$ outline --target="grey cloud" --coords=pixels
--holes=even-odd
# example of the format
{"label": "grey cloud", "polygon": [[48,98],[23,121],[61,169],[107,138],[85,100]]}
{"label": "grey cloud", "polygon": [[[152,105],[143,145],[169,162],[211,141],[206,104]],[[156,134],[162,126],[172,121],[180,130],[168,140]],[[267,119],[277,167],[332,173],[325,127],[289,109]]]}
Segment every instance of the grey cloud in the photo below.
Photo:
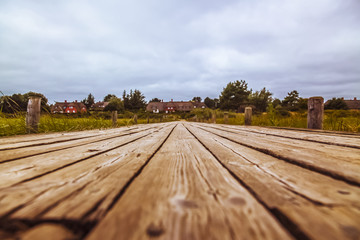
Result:
{"label": "grey cloud", "polygon": [[348,98],[359,96],[360,88],[360,42],[359,17],[360,3],[356,0],[339,1],[335,0],[304,1],[267,0],[247,1],[175,1],[153,0],[139,2],[129,1],[85,1],[5,0],[0,2],[0,90],[7,94],[18,92],[37,91],[44,93],[51,101],[67,99],[82,99],[91,91],[99,101],[108,93],[121,95],[123,90],[140,89],[148,99],[155,97],[166,99],[187,100],[194,96],[217,97],[228,82],[244,78],[255,91],[266,86],[277,97],[282,98],[293,89],[297,89],[302,96],[322,95],[326,98],[342,96]]}

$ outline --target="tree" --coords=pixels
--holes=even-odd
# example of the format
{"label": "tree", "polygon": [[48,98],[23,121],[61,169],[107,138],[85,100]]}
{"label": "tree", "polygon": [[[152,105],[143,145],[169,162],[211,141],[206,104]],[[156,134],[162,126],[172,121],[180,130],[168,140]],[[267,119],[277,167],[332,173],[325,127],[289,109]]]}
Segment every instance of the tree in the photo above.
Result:
{"label": "tree", "polygon": [[205,105],[209,108],[213,108],[211,109],[215,108],[215,103],[214,99],[212,99],[208,97],[207,96],[204,100]]}
{"label": "tree", "polygon": [[214,98],[215,108],[218,108],[220,105],[220,100],[218,98]]}
{"label": "tree", "polygon": [[220,108],[224,110],[237,110],[240,106],[248,103],[248,98],[252,90],[248,90],[247,83],[243,80],[240,81],[236,80],[236,81],[228,83],[227,85],[223,90],[220,96]]}
{"label": "tree", "polygon": [[276,108],[277,106],[281,106],[281,100],[277,98],[275,98],[272,103],[273,107]]}
{"label": "tree", "polygon": [[308,99],[306,98],[302,98],[300,97],[298,105],[298,108],[302,110],[307,110],[308,108]]}
{"label": "tree", "polygon": [[126,90],[124,90],[123,93],[122,97],[123,99],[124,108],[126,109],[130,109],[130,105],[129,101],[128,94],[126,94]]}
{"label": "tree", "polygon": [[253,93],[250,94],[249,99],[250,104],[254,105],[257,111],[265,112],[268,105],[271,101],[271,97],[272,93],[270,92],[264,87],[261,91],[257,91]]}
{"label": "tree", "polygon": [[2,112],[9,113],[14,113],[23,111],[27,111],[27,107],[30,95],[31,96],[36,96],[41,97],[41,110],[44,111],[50,111],[50,108],[48,104],[48,100],[43,94],[39,93],[31,92],[27,92],[29,93],[21,94],[14,94],[11,96],[7,96],[5,95],[0,98],[0,109]]}
{"label": "tree", "polygon": [[50,112],[50,106],[48,104],[48,100],[44,95],[40,93],[33,92],[29,91],[31,92],[26,93],[23,95],[25,99],[26,103],[26,107],[28,102],[29,97],[34,96],[41,97],[41,110],[43,111]]}
{"label": "tree", "polygon": [[109,102],[111,99],[112,98],[114,97],[117,98],[116,95],[112,94],[109,94],[104,97],[104,102]]}
{"label": "tree", "polygon": [[95,100],[94,96],[90,93],[86,99],[82,100],[82,103],[84,103],[88,110],[95,102]]}
{"label": "tree", "polygon": [[197,102],[201,102],[202,98],[198,96],[197,97],[193,97],[192,101]]}
{"label": "tree", "polygon": [[126,94],[126,91],[124,91],[123,96],[124,105],[125,109],[132,110],[138,110],[142,109],[146,107],[146,104],[145,97],[139,90],[135,89],[134,91],[132,90],[131,89],[129,94]]}
{"label": "tree", "polygon": [[289,92],[287,96],[286,96],[282,102],[282,106],[286,108],[286,109],[291,111],[295,111],[299,109],[299,101],[300,99],[299,94],[296,90],[292,90],[294,91]]}
{"label": "tree", "polygon": [[149,101],[150,102],[161,102],[161,100],[157,98],[154,98]]}
{"label": "tree", "polygon": [[342,98],[335,98],[335,97],[330,100],[326,102],[325,109],[342,109],[347,110],[348,108],[347,104],[345,102]]}
{"label": "tree", "polygon": [[111,97],[113,98],[109,99],[109,103],[104,109],[104,111],[114,111],[123,112],[124,110],[124,106],[123,101],[120,100],[122,99],[115,97]]}

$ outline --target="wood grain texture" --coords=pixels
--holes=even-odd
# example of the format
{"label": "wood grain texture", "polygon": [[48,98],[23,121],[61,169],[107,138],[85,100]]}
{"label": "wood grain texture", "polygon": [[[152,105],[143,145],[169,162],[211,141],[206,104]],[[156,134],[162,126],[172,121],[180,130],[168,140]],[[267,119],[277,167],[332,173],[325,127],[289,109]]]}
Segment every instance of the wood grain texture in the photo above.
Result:
{"label": "wood grain texture", "polygon": [[348,219],[349,228],[356,229],[360,222],[359,208],[360,190],[359,188],[289,163],[225,139],[192,126],[187,126],[192,133],[229,169],[264,202],[269,209],[275,209],[279,217],[283,215],[288,216],[290,221],[297,226],[304,235],[318,239],[348,239],[348,233],[343,227],[344,219]]}
{"label": "wood grain texture", "polygon": [[129,187],[124,194],[105,218],[86,239],[148,239],[152,237],[159,239],[292,239],[287,232],[265,208],[223,168],[217,161],[182,125],[178,125],[168,140],[154,156],[148,165]]}
{"label": "wood grain texture", "polygon": [[34,143],[30,146],[24,147],[14,147],[9,149],[1,150],[0,151],[2,153],[0,156],[0,163],[7,162],[23,158],[57,151],[62,150],[68,150],[73,151],[73,147],[81,146],[85,148],[87,144],[98,143],[100,146],[102,141],[110,140],[113,138],[129,135],[140,132],[151,128],[147,128],[145,129],[140,129],[128,130],[124,132],[111,132],[107,131],[107,132],[100,135],[82,137],[77,139],[65,140],[61,140],[45,143]]}
{"label": "wood grain texture", "polygon": [[267,127],[247,126],[246,127],[237,125],[217,125],[225,128],[235,132],[239,131],[256,133],[262,135],[263,137],[270,136],[276,136],[280,137],[300,140],[328,144],[341,146],[345,147],[360,148],[360,134],[348,134],[346,135],[326,133],[312,130],[303,129],[303,130],[271,128]]}
{"label": "wood grain texture", "polygon": [[40,238],[81,239],[282,239],[360,239],[360,135],[313,130],[295,130],[199,123],[181,122],[139,125],[113,129],[78,132],[29,135],[0,138],[0,239],[36,239]]}
{"label": "wood grain texture", "polygon": [[233,132],[220,126],[204,125],[198,124],[199,127],[211,133],[213,133],[243,145],[257,150],[300,166],[311,169],[318,172],[338,178],[356,185],[360,186],[360,149],[347,148],[326,144],[303,141],[296,139],[283,138],[278,136],[270,136],[266,137],[250,132]]}
{"label": "wood grain texture", "polygon": [[41,224],[37,226],[25,232],[25,233],[21,234],[21,239],[24,240],[37,240],[46,238],[51,237],[52,240],[67,240],[76,239],[77,237],[70,231],[64,227],[60,225],[54,224]]}
{"label": "wood grain texture", "polygon": [[80,146],[69,149],[63,149],[59,151],[42,154],[41,156],[33,156],[19,159],[15,161],[7,162],[0,164],[1,168],[0,173],[3,180],[0,183],[0,189],[24,181],[30,181],[33,179],[58,170],[67,166],[80,162],[98,155],[100,155],[129,143],[145,137],[155,131],[159,131],[160,129],[154,128],[132,134],[109,139],[106,141],[98,143],[98,142],[87,144],[86,147]]}
{"label": "wood grain texture", "polygon": [[[36,217],[36,219],[63,219],[72,220],[81,219],[89,221],[93,221],[102,217],[121,191],[158,148],[168,135],[174,126],[169,126],[162,131],[106,153],[106,155],[97,156],[91,159],[58,171],[35,180],[18,185],[16,194],[32,195],[35,199],[29,202],[25,202],[23,207],[11,215],[10,218],[15,218],[30,219]],[[6,198],[9,204],[9,208],[13,209],[17,207],[11,200],[18,197],[8,194]],[[43,187],[29,192],[27,187],[35,184]],[[141,144],[142,148],[137,147]]]}

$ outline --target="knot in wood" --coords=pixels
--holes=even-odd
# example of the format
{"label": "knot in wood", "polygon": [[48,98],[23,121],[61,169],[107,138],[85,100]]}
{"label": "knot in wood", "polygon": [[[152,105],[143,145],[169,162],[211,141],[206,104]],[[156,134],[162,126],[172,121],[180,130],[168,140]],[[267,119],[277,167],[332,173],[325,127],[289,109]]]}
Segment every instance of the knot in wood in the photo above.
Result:
{"label": "knot in wood", "polygon": [[157,225],[153,223],[152,223],[147,227],[146,232],[150,237],[157,237],[163,234],[165,231],[163,227],[163,224],[161,223]]}

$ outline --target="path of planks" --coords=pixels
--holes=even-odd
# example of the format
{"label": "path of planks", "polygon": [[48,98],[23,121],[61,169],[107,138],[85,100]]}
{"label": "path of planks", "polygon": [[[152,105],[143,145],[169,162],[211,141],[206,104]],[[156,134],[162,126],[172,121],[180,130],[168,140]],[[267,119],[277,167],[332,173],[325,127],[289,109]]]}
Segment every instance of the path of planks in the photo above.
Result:
{"label": "path of planks", "polygon": [[140,125],[107,130],[98,130],[82,132],[27,135],[0,139],[0,239],[217,239],[360,239],[360,135],[316,131],[292,130],[182,122]]}

